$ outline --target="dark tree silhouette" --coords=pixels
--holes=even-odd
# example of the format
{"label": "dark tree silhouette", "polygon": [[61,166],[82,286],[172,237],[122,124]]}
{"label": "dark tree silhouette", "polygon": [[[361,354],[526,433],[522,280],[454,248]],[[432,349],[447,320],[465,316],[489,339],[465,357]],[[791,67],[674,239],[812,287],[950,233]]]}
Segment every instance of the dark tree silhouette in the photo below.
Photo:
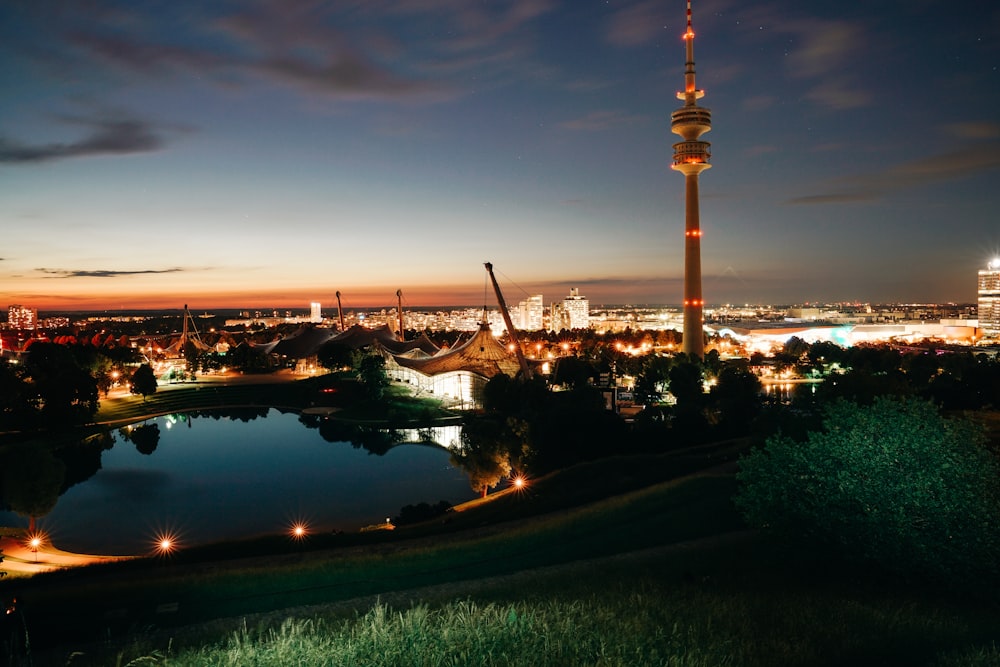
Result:
{"label": "dark tree silhouette", "polygon": [[878,563],[889,570],[999,590],[1000,576],[1000,527],[995,520],[1000,513],[1000,462],[985,447],[983,430],[972,422],[942,418],[933,405],[915,398],[876,397],[868,407],[840,400],[828,406],[822,430],[811,432],[803,443],[781,435],[770,438],[763,449],[756,450],[742,460],[737,478],[741,486],[736,502],[751,525],[764,527],[805,543],[817,543],[839,551],[851,558]]}
{"label": "dark tree silhouette", "polygon": [[131,390],[133,394],[142,394],[144,402],[147,396],[156,392],[157,388],[157,381],[152,368],[149,364],[144,364],[139,366],[133,374],[131,380]]}
{"label": "dark tree silhouette", "polygon": [[730,363],[723,366],[718,375],[716,384],[712,389],[710,398],[718,411],[718,420],[719,436],[732,437],[749,433],[752,423],[761,410],[762,403],[761,392],[761,384],[758,378],[744,365]]}
{"label": "dark tree silhouette", "polygon": [[66,346],[53,343],[35,342],[29,349],[25,366],[41,406],[41,416],[48,425],[67,425],[88,421],[98,409],[98,383],[80,363],[71,349]]}
{"label": "dark tree silhouette", "polygon": [[139,453],[146,455],[150,455],[156,450],[161,434],[157,423],[140,425],[132,430],[130,438]]}
{"label": "dark tree silhouette", "polygon": [[366,393],[371,400],[381,401],[384,395],[385,389],[389,384],[385,369],[385,359],[381,356],[377,354],[369,354],[362,359],[359,365],[358,372],[359,378],[364,385]]}
{"label": "dark tree silhouette", "polygon": [[318,362],[325,368],[332,370],[338,370],[351,367],[354,362],[354,351],[349,347],[341,343],[331,341],[324,344],[320,347],[317,353]]}

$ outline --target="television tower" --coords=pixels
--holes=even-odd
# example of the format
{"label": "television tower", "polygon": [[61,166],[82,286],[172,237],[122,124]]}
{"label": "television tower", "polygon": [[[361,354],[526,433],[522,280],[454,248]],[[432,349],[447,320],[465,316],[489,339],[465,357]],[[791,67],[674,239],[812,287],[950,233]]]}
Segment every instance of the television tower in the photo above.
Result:
{"label": "television tower", "polygon": [[702,234],[699,215],[699,174],[710,167],[710,143],[699,140],[700,136],[711,129],[711,111],[698,105],[696,101],[704,96],[704,91],[696,89],[693,44],[695,35],[692,26],[691,0],[687,0],[687,29],[683,37],[686,43],[685,90],[676,94],[685,104],[671,114],[671,131],[683,139],[673,146],[674,154],[672,169],[681,172],[685,179],[685,257],[683,307],[683,328],[682,351],[686,354],[700,358],[704,357],[703,308],[700,243]]}

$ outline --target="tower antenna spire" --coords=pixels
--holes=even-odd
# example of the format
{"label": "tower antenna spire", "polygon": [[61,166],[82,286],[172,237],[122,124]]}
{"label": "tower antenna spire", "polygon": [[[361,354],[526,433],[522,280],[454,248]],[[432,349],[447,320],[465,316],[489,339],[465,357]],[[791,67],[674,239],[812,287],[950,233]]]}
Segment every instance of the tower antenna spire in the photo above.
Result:
{"label": "tower antenna spire", "polygon": [[705,92],[696,88],[693,44],[695,35],[693,30],[691,0],[687,0],[687,28],[684,36],[686,53],[684,90],[677,93],[677,98],[685,104],[671,114],[671,131],[681,137],[681,141],[673,145],[674,153],[672,168],[685,176],[685,252],[682,349],[686,354],[700,358],[704,357],[703,307],[700,242],[702,234],[700,227],[699,204],[699,174],[710,167],[710,143],[700,140],[700,136],[711,129],[711,110],[699,106],[697,102]]}

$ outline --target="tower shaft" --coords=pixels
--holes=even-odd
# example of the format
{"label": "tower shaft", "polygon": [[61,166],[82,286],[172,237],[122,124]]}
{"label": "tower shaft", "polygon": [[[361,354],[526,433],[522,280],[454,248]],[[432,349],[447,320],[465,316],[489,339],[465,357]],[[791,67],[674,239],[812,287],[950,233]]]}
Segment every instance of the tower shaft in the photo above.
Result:
{"label": "tower shaft", "polygon": [[710,167],[710,143],[700,140],[700,136],[711,129],[711,110],[699,106],[697,100],[703,97],[704,92],[696,88],[693,44],[694,32],[692,27],[691,0],[687,0],[687,29],[684,35],[686,53],[684,90],[677,93],[677,97],[684,102],[683,106],[672,113],[670,130],[681,137],[681,141],[673,145],[674,153],[672,169],[681,172],[685,179],[685,257],[683,303],[683,331],[682,350],[686,354],[700,358],[704,357],[703,306],[701,267],[701,236],[699,205],[699,174]]}
{"label": "tower shaft", "polygon": [[704,353],[702,280],[701,279],[701,235],[699,215],[699,181],[698,172],[685,174],[685,255],[683,305],[683,330],[682,349],[684,353],[702,358]]}

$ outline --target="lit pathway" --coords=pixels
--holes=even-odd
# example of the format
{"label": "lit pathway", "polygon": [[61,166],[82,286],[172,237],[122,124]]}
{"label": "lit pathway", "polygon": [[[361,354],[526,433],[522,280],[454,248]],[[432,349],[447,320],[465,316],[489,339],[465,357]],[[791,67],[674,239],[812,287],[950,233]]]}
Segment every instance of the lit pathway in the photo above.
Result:
{"label": "lit pathway", "polygon": [[0,565],[0,571],[21,574],[32,574],[97,563],[128,559],[128,556],[107,556],[70,553],[57,549],[48,543],[43,543],[36,552],[29,546],[24,536],[0,536],[0,549],[3,553],[4,560]]}

